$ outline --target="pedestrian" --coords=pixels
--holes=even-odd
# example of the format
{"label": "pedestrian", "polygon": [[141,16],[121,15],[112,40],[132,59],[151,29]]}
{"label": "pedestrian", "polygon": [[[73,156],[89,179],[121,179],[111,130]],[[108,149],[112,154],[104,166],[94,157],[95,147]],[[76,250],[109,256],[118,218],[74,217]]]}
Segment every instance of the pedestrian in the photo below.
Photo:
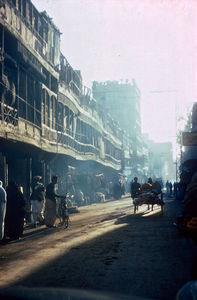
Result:
{"label": "pedestrian", "polygon": [[133,199],[136,198],[137,195],[139,194],[141,185],[140,184],[139,182],[138,184],[138,178],[136,177],[134,177],[134,181],[132,183],[131,181],[130,190],[131,196]]}
{"label": "pedestrian", "polygon": [[151,177],[148,178],[148,183],[152,186],[153,185],[153,181]]}
{"label": "pedestrian", "polygon": [[170,190],[170,184],[168,180],[167,179],[166,186],[166,192],[167,196],[169,196]]}
{"label": "pedestrian", "polygon": [[40,176],[36,176],[33,178],[32,187],[32,193],[30,198],[32,206],[32,223],[33,227],[36,227],[38,222],[41,224],[43,224],[44,220],[43,212],[44,208],[45,194],[45,188],[43,184],[41,182],[42,177]]}
{"label": "pedestrian", "polygon": [[6,215],[5,218],[5,237],[7,237],[11,239],[18,239],[22,236],[23,232],[24,221],[25,211],[25,202],[23,194],[20,189],[16,184],[14,181],[10,181],[7,188],[6,187],[7,197]]}
{"label": "pedestrian", "polygon": [[48,185],[46,189],[46,196],[45,215],[45,225],[52,228],[56,227],[55,224],[56,220],[57,208],[57,197],[61,197],[61,196],[56,194],[56,186],[58,177],[57,176],[53,176],[52,178],[52,182],[49,184]]}
{"label": "pedestrian", "polygon": [[4,237],[4,225],[6,210],[7,195],[5,189],[3,188],[3,184],[1,180],[0,183],[0,241],[2,241]]}
{"label": "pedestrian", "polygon": [[117,182],[115,182],[113,188],[113,198],[117,200],[121,198],[121,192],[122,194],[121,189],[121,182],[119,181]]}
{"label": "pedestrian", "polygon": [[174,188],[174,196],[176,200],[177,198],[178,183],[177,182],[174,182],[173,186]]}
{"label": "pedestrian", "polygon": [[152,191],[153,181],[151,177],[150,178],[149,176],[148,181],[141,185],[140,190],[142,192],[148,192]]}
{"label": "pedestrian", "polygon": [[172,187],[172,182],[169,182],[169,189],[170,193],[169,196],[172,197],[172,189],[173,185]]}

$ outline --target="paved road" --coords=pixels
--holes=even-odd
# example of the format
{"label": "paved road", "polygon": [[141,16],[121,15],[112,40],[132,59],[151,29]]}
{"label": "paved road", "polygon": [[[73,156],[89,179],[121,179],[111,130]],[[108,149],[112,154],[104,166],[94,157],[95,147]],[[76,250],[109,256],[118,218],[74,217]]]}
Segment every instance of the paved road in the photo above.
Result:
{"label": "paved road", "polygon": [[102,203],[80,208],[80,214],[71,215],[70,227],[66,230],[62,228],[50,229],[44,227],[26,230],[23,239],[0,247],[0,286],[3,287],[19,285],[41,287],[57,287],[76,288],[116,293],[129,296],[133,295],[145,298],[156,299],[173,299],[178,289],[184,284],[191,279],[191,268],[192,262],[197,253],[197,248],[193,241],[179,236],[172,224],[180,210],[180,203],[168,198],[164,207],[164,212],[162,216],[159,208],[155,207],[153,212],[147,210],[147,206],[142,206],[136,215],[133,214],[133,208],[129,197],[120,200]]}

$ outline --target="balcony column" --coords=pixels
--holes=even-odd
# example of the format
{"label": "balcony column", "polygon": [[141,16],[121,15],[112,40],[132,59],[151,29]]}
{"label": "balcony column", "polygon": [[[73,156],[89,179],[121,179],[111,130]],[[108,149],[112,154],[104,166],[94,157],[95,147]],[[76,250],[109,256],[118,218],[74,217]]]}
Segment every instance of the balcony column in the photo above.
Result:
{"label": "balcony column", "polygon": [[73,120],[73,135],[74,139],[76,135],[77,121],[77,117],[78,116],[74,115]]}
{"label": "balcony column", "polygon": [[45,180],[44,183],[46,187],[51,181],[52,174],[51,165],[50,163],[45,163]]}
{"label": "balcony column", "polygon": [[1,24],[0,26],[0,50],[1,48],[0,55],[0,78],[2,78],[3,74],[4,60],[3,61],[4,51],[4,28]]}
{"label": "balcony column", "polygon": [[29,199],[31,192],[32,175],[32,158],[26,158],[25,161],[25,168],[24,172],[25,176],[26,188],[26,197]]}
{"label": "balcony column", "polygon": [[6,162],[6,158],[1,152],[0,155],[0,179],[3,183],[4,189],[8,184],[8,164]]}
{"label": "balcony column", "polygon": [[78,137],[78,141],[81,142],[81,122],[79,118],[77,131]]}
{"label": "balcony column", "polygon": [[23,162],[22,159],[20,165],[23,165],[22,171],[23,175],[24,189],[24,195],[26,202],[26,218],[28,222],[31,222],[31,204],[30,197],[32,190],[31,191],[32,175],[32,158],[25,158]]}
{"label": "balcony column", "polygon": [[4,28],[0,23],[0,107],[1,105],[0,109],[1,113],[0,111],[2,122],[4,119],[4,99],[6,91],[3,80],[4,70]]}
{"label": "balcony column", "polygon": [[42,181],[45,186],[46,178],[46,164],[44,160],[41,161],[42,175]]}

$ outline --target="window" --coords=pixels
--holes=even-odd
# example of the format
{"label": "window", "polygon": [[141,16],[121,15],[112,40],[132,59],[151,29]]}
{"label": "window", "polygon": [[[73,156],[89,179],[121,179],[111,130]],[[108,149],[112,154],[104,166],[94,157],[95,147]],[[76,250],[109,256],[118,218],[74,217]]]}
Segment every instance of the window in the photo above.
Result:
{"label": "window", "polygon": [[22,0],[22,14],[25,18],[26,16],[26,0]]}

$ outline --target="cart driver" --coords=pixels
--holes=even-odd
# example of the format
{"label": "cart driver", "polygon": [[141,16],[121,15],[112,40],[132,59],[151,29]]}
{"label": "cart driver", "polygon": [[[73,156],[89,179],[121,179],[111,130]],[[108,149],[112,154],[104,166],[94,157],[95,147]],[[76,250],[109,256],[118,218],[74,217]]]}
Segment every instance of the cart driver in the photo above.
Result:
{"label": "cart driver", "polygon": [[135,177],[133,182],[131,184],[131,196],[133,199],[136,198],[136,197],[139,193],[141,185],[138,183],[138,179],[139,178]]}

